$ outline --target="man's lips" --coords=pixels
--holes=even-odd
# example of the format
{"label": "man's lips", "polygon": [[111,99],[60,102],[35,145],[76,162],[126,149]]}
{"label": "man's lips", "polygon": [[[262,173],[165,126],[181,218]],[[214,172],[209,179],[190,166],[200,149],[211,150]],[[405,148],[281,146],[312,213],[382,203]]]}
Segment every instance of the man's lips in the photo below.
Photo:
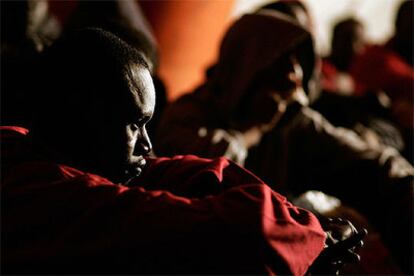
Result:
{"label": "man's lips", "polygon": [[129,162],[129,164],[126,169],[125,172],[126,181],[122,182],[127,186],[131,186],[131,184],[135,178],[139,176],[142,172],[146,164],[146,160],[142,157],[137,157],[139,158],[134,158],[133,162]]}
{"label": "man's lips", "polygon": [[144,157],[140,156],[141,157],[134,158],[131,163],[133,163],[131,164],[139,167],[144,167],[146,164],[146,159],[145,161]]}

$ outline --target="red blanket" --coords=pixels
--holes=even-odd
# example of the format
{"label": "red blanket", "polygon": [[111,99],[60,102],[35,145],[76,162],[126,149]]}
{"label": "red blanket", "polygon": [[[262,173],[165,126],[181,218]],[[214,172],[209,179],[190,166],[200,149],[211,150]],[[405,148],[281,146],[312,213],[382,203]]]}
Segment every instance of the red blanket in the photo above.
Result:
{"label": "red blanket", "polygon": [[134,188],[115,184],[100,176],[88,173],[42,158],[31,143],[26,130],[12,127],[6,127],[1,129],[2,155],[2,244],[2,272],[35,273],[191,273],[225,274],[232,273],[304,274],[323,248],[325,236],[317,219],[310,213],[294,206],[248,171],[223,158],[211,160],[190,156],[181,156],[170,158],[148,159],[148,165],[142,175],[133,182]]}

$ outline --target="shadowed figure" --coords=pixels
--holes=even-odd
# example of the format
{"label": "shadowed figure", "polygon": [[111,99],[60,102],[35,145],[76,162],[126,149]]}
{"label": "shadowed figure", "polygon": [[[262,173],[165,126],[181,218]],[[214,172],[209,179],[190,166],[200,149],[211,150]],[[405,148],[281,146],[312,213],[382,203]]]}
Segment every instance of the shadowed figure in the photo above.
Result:
{"label": "shadowed figure", "polygon": [[[100,35],[88,36],[89,32],[80,33],[78,38],[67,41],[63,39],[59,41],[44,55],[43,72],[44,79],[39,78],[42,87],[41,92],[34,101],[33,109],[36,116],[32,134],[35,138],[58,150],[67,159],[62,161],[71,164],[76,164],[83,169],[107,176],[115,181],[126,181],[128,177],[132,177],[139,173],[145,163],[144,156],[150,152],[152,147],[145,126],[152,116],[155,103],[155,94],[148,66],[143,56],[131,48],[119,46],[116,42],[118,38],[110,36]],[[142,93],[143,90],[150,90],[146,93]]]}
{"label": "shadowed figure", "polygon": [[[319,66],[319,58],[314,49],[314,42],[311,36],[300,43],[300,50],[296,52],[298,61],[303,69],[303,84],[304,90],[308,97],[310,102],[311,103],[318,99],[320,95],[320,86],[319,81],[320,75],[320,71],[314,68]],[[313,21],[306,6],[300,0],[280,0],[275,2],[270,2],[270,3],[258,8],[257,12],[265,10],[271,10],[276,11],[288,16],[290,19],[312,34],[313,30]]]}
{"label": "shadowed figure", "polygon": [[158,59],[157,44],[150,27],[143,14],[139,6],[135,1],[126,0],[111,0],[109,1],[80,1],[77,7],[64,26],[66,31],[88,27],[98,27],[113,33],[135,48],[143,52],[150,66],[151,71],[157,67],[158,63]]}
{"label": "shadowed figure", "polygon": [[[352,77],[347,73],[337,71],[327,59],[321,60],[314,50],[313,43],[308,43],[307,51],[302,50],[297,52],[302,56],[298,59],[304,71],[303,83],[304,89],[309,98],[312,108],[319,112],[330,121],[333,125],[352,129],[371,146],[375,146],[379,144],[394,147],[400,151],[404,149],[405,145],[398,127],[393,124],[386,101],[387,97],[382,93],[378,95],[368,95],[364,97],[351,97],[355,87]],[[341,68],[349,66],[352,61],[347,59],[364,50],[364,39],[360,25],[352,20],[345,20],[343,24],[339,24],[333,39],[333,54],[336,63],[342,63]],[[287,15],[305,29],[312,33],[313,29],[312,19],[305,5],[299,1],[282,0],[262,6],[257,10],[274,10]]]}
{"label": "shadowed figure", "polygon": [[359,95],[374,94],[384,91],[390,100],[390,107],[392,119],[402,132],[404,140],[405,147],[403,151],[404,156],[412,163],[414,163],[413,148],[413,123],[414,114],[413,103],[414,79],[413,56],[413,33],[414,1],[403,1],[398,10],[395,22],[395,33],[385,45],[372,45],[364,50],[354,61],[351,67],[351,73],[356,83],[356,91]]}
{"label": "shadowed figure", "polygon": [[353,18],[348,18],[337,23],[334,28],[333,33],[332,42],[331,53],[328,59],[337,69],[344,72],[348,71],[353,58],[356,54],[360,53],[363,49],[365,44],[364,37],[364,29],[362,23],[357,20]]}
{"label": "shadowed figure", "polygon": [[1,1],[1,17],[1,38],[0,42],[1,48],[1,123],[4,125],[11,125],[16,124],[29,126],[31,114],[27,112],[31,104],[28,100],[29,94],[36,94],[37,92],[32,85],[35,80],[35,74],[37,67],[37,61],[39,53],[49,46],[60,34],[60,26],[48,11],[48,2],[44,0],[36,1]]}
{"label": "shadowed figure", "polygon": [[16,127],[1,127],[2,157],[1,175],[2,199],[2,273],[73,274],[283,274],[304,275],[308,270],[317,273],[335,273],[344,262],[359,260],[355,250],[361,246],[365,231],[358,232],[348,221],[326,221],[321,224],[310,212],[296,207],[250,172],[223,158],[210,160],[189,156],[156,159],[145,157],[152,148],[145,128],[154,111],[155,93],[149,69],[142,54],[114,35],[100,29],[87,29],[64,36],[43,55],[43,69],[48,81],[38,80],[42,91],[33,102],[36,118],[31,130]]}
{"label": "shadowed figure", "polygon": [[411,1],[403,1],[400,6],[397,13],[395,21],[395,33],[390,42],[389,43],[391,48],[395,51],[408,63],[412,66],[414,61],[413,54],[413,31],[414,9],[414,3]]}
{"label": "shadowed figure", "polygon": [[350,128],[357,132],[364,139],[372,145],[382,144],[396,148],[400,152],[404,150],[405,144],[401,132],[398,127],[393,121],[391,114],[389,99],[384,92],[380,91],[377,94],[371,93],[361,96],[356,94],[356,85],[354,77],[351,74],[351,69],[355,60],[369,45],[365,42],[364,33],[364,29],[362,23],[356,19],[352,18],[347,18],[336,23],[333,29],[333,35],[330,55],[322,60],[322,83],[323,91],[320,97],[312,107],[325,116],[329,121],[335,125]]}
{"label": "shadowed figure", "polygon": [[[313,51],[310,33],[289,16],[272,10],[264,9],[254,14],[244,15],[229,28],[222,42],[217,63],[207,81],[193,92],[180,98],[167,109],[163,117],[155,144],[156,153],[161,155],[192,154],[208,157],[225,156],[245,166],[274,188],[283,193],[298,195],[308,190],[318,190],[337,197],[363,214],[376,226],[395,251],[410,255],[412,235],[412,194],[414,169],[395,149],[387,147],[372,147],[354,132],[345,128],[335,127],[320,114],[308,106],[309,100],[304,76],[313,76],[312,72],[307,72],[301,61],[304,52]],[[396,239],[395,233],[400,233]]]}
{"label": "shadowed figure", "polygon": [[329,56],[323,59],[322,68],[323,75],[322,82],[324,89],[330,92],[345,95],[353,95],[355,92],[355,84],[350,72],[350,68],[354,58],[363,51],[366,45],[364,35],[364,27],[361,22],[354,18],[350,17],[339,21],[335,25],[332,32],[331,51]]}
{"label": "shadowed figure", "polygon": [[19,55],[29,54],[33,52],[40,52],[46,47],[50,45],[58,36],[60,31],[60,27],[54,17],[48,12],[48,2],[44,0],[40,0],[36,1],[1,1],[1,51],[2,55],[6,53],[9,54],[18,54],[15,52],[20,51]]}

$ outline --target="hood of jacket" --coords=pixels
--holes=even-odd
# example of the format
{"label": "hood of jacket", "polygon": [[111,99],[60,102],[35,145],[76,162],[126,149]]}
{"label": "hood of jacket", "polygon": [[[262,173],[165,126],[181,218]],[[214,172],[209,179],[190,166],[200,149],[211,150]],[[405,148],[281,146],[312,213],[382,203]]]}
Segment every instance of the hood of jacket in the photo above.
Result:
{"label": "hood of jacket", "polygon": [[256,76],[264,69],[268,67],[284,55],[292,53],[296,55],[303,68],[304,74],[304,87],[306,91],[306,75],[312,75],[315,64],[315,57],[313,49],[311,33],[290,17],[279,12],[270,10],[262,10],[254,14],[246,14],[236,21],[229,29],[225,35],[220,48],[219,58],[214,70],[207,82],[209,93],[212,93],[218,107],[223,113],[232,114],[241,100],[245,95],[250,85]]}

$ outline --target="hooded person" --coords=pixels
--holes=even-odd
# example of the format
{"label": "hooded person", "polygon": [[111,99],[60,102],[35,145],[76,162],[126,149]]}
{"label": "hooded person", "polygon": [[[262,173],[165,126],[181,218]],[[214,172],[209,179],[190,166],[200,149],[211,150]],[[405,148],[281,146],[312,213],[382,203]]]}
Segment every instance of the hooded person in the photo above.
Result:
{"label": "hooded person", "polygon": [[[53,77],[51,82],[40,82],[43,91],[33,101],[37,119],[30,130],[15,126],[1,128],[2,155],[1,164],[2,219],[1,266],[2,273],[73,274],[202,274],[285,274],[302,275],[312,268],[315,273],[332,273],[345,261],[359,258],[352,250],[359,245],[364,233],[358,233],[349,222],[341,221],[326,221],[323,231],[317,218],[308,211],[295,207],[250,172],[223,158],[211,160],[188,156],[155,159],[146,157],[152,147],[146,131],[146,125],[154,111],[155,93],[148,66],[142,54],[112,34],[99,29],[87,29],[64,36],[46,52],[43,59],[44,70]],[[320,268],[335,268],[323,272]]]}
{"label": "hooded person", "polygon": [[[386,147],[371,147],[354,132],[344,128],[334,127],[322,115],[308,107],[306,76],[312,76],[313,67],[309,73],[302,65],[301,58],[311,45],[311,34],[289,16],[270,10],[262,10],[256,13],[244,15],[231,26],[223,39],[217,64],[207,81],[194,92],[181,97],[167,109],[163,117],[155,143],[156,153],[161,155],[192,154],[210,158],[220,156],[225,156],[245,166],[277,190],[288,194],[297,195],[311,189],[318,190],[337,197],[363,214],[377,227],[393,250],[400,252],[400,257],[410,256],[412,235],[412,198],[414,169],[396,150]],[[404,232],[396,239],[395,234],[400,231]]]}
{"label": "hooded person", "polygon": [[[160,128],[159,135],[160,139],[156,140],[158,152],[168,154],[168,148],[173,151],[181,150],[184,146],[188,152],[193,150],[204,156],[214,156],[223,155],[243,164],[247,155],[247,146],[255,142],[255,137],[261,135],[259,128],[248,129],[245,136],[233,126],[240,119],[235,117],[241,103],[248,91],[251,84],[258,73],[271,65],[281,56],[300,43],[305,49],[307,43],[311,43],[310,34],[304,30],[288,17],[282,14],[270,15],[271,11],[259,14],[245,15],[232,26],[225,36],[221,45],[219,59],[206,82],[193,93],[183,96],[169,109],[163,120],[164,129]],[[193,143],[182,142],[174,148],[170,148],[171,142],[183,135],[163,135],[168,126],[175,126],[189,135],[184,135],[184,139],[192,139]],[[299,91],[293,96],[302,100],[307,101],[304,91]],[[286,32],[287,38],[284,42],[274,33]],[[214,145],[209,145],[211,138],[215,141]],[[196,132],[190,129],[191,125],[196,128]],[[194,134],[201,139],[193,139]],[[225,133],[224,129],[233,129]],[[259,28],[262,32],[256,32]],[[180,124],[170,124],[176,122]]]}
{"label": "hooded person", "polygon": [[319,83],[320,73],[318,69],[320,65],[320,59],[315,51],[313,27],[314,25],[313,21],[308,9],[305,4],[298,0],[279,0],[277,1],[271,2],[257,9],[256,12],[266,11],[267,10],[279,12],[287,16],[301,27],[309,32],[310,36],[305,39],[303,43],[300,43],[300,49],[296,53],[298,61],[304,72],[303,81],[304,90],[309,99],[310,103],[312,103],[318,99],[321,92],[321,88]]}
{"label": "hooded person", "polygon": [[[344,80],[348,77],[337,77],[342,80],[338,82],[338,86],[328,84],[326,66],[328,63],[325,58],[323,61],[317,54],[312,43],[307,43],[306,51],[302,50],[296,52],[300,55],[299,62],[305,75],[303,82],[304,89],[308,96],[312,108],[319,112],[334,125],[349,128],[355,131],[368,143],[374,146],[379,144],[394,147],[400,151],[404,148],[404,144],[401,133],[393,123],[389,115],[389,111],[383,99],[385,95],[358,97],[346,95],[342,95],[340,86],[344,85],[345,90],[349,93],[353,93],[353,85],[347,85],[351,82]],[[352,19],[349,23],[348,19],[345,23],[340,25],[334,33],[333,44],[333,60],[342,68],[349,66],[346,62],[353,53],[360,51],[363,47],[363,41],[360,30],[359,30]],[[313,35],[313,22],[310,14],[306,6],[301,1],[281,0],[267,4],[257,10],[272,10],[280,12],[287,15],[305,29]],[[333,80],[332,83],[337,82]]]}

